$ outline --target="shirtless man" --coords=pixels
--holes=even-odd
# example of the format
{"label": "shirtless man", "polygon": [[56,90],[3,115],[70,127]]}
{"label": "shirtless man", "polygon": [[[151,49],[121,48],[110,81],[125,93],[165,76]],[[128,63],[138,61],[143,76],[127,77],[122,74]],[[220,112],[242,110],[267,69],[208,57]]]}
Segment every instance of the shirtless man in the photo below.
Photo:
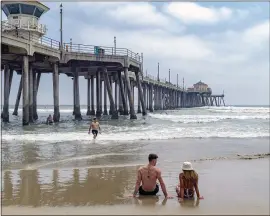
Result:
{"label": "shirtless man", "polygon": [[49,116],[47,118],[46,124],[50,124],[54,122],[53,121],[51,114],[49,114]]}
{"label": "shirtless man", "polygon": [[96,139],[97,136],[99,131],[100,131],[100,126],[99,121],[98,123],[96,118],[95,117],[90,125],[88,134],[90,134],[90,130],[92,129],[93,138]]}
{"label": "shirtless man", "polygon": [[[136,197],[138,191],[140,195],[156,195],[159,191],[159,187],[156,182],[158,179],[165,198],[170,198],[167,193],[166,188],[166,187],[162,178],[160,169],[156,168],[156,164],[158,156],[155,154],[149,154],[148,158],[149,162],[149,164],[140,168],[139,169],[137,175],[137,179],[134,192],[132,197]],[[142,181],[142,186],[141,184]]]}

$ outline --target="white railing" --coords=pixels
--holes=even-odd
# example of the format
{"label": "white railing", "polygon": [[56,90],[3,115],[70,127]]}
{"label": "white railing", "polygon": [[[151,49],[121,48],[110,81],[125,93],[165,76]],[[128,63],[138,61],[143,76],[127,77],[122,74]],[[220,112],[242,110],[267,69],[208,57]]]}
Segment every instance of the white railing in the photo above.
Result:
{"label": "white railing", "polygon": [[29,31],[36,31],[42,34],[46,34],[47,30],[47,28],[45,24],[38,24],[34,22],[29,21],[25,24],[21,23],[21,21],[20,20],[14,21],[15,22],[11,24],[8,20],[4,20],[3,22],[2,20],[2,31],[8,30],[12,30],[17,28],[19,29],[23,29]]}

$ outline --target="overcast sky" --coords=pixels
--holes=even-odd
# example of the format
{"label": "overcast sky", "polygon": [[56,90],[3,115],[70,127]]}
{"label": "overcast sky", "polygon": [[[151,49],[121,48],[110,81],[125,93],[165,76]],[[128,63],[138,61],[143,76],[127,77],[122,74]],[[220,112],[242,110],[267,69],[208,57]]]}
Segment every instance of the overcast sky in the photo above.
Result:
{"label": "overcast sky", "polygon": [[[160,62],[160,78],[168,78],[168,70],[171,69],[171,79],[175,84],[177,73],[180,81],[184,77],[186,86],[189,87],[200,80],[208,84],[212,89],[214,94],[225,92],[225,103],[233,105],[269,105],[269,3],[221,2],[198,3],[184,2],[157,3],[135,2],[129,3],[119,2],[111,3],[79,2],[69,3],[63,2],[63,33],[64,41],[68,43],[71,37],[74,43],[109,46],[113,46],[115,35],[117,39],[117,47],[127,48],[137,53],[144,52],[144,72],[157,76],[157,63]],[[40,23],[46,24],[48,29],[47,36],[60,41],[59,25],[60,21],[59,8],[60,3],[44,2],[51,9],[41,18]],[[52,74],[42,75],[38,95],[38,104],[53,104]],[[60,75],[60,104],[73,104],[72,87],[72,80],[65,75]],[[14,75],[10,98],[10,104],[14,104],[19,83],[19,75]],[[84,78],[80,78],[81,104],[87,104],[86,91],[87,83]],[[1,18],[6,19],[4,14]]]}

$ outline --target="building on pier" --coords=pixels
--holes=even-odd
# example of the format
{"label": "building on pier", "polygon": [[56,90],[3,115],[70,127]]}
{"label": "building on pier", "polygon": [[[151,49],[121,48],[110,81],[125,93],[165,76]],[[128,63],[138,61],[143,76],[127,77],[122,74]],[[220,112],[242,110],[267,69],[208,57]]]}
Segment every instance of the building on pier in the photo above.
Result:
{"label": "building on pier", "polygon": [[[2,36],[1,45],[2,49],[1,58],[1,68],[4,72],[4,102],[3,111],[1,116],[4,122],[9,122],[9,97],[13,74],[15,70],[21,77],[21,81],[19,87],[13,115],[18,115],[18,107],[22,94],[23,108],[22,119],[23,125],[27,125],[32,122],[38,119],[37,106],[37,99],[39,84],[42,74],[47,73],[52,74],[53,86],[54,122],[60,121],[59,92],[59,75],[64,74],[71,78],[73,83],[73,93],[74,117],[78,120],[82,119],[80,104],[79,76],[83,76],[87,81],[87,111],[86,115],[95,115],[99,117],[110,114],[112,119],[117,119],[119,115],[130,115],[131,120],[137,118],[135,111],[134,101],[135,95],[135,88],[137,88],[138,107],[137,112],[146,115],[148,109],[151,112],[162,109],[172,109],[186,107],[203,106],[204,103],[201,95],[190,93],[177,85],[143,74],[143,54],[139,54],[128,49],[116,47],[116,42],[114,47],[107,47],[96,45],[87,45],[71,42],[66,43],[62,41],[62,35],[60,41],[46,37],[46,26],[39,23],[39,18],[50,9],[37,1],[24,1],[20,2],[2,2],[2,9],[9,19],[2,22]],[[60,8],[60,13],[62,16],[62,8]]]}
{"label": "building on pier", "polygon": [[2,9],[7,17],[7,19],[4,23],[3,27],[4,27],[3,31],[9,32],[9,34],[18,36],[24,38],[30,38],[34,40],[39,38],[46,34],[47,29],[45,24],[39,24],[39,20],[41,16],[49,10],[49,8],[43,4],[37,1],[29,1],[15,2],[9,1],[7,2],[2,2]]}

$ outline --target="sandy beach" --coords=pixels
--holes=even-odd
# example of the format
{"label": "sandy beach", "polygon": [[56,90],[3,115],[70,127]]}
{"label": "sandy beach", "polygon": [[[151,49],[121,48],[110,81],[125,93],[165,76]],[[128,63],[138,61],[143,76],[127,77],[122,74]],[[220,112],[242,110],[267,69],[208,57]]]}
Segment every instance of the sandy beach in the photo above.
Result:
{"label": "sandy beach", "polygon": [[[99,168],[89,168],[85,180],[80,180],[78,169],[73,170],[73,177],[67,181],[63,181],[62,184],[56,184],[53,177],[50,184],[40,184],[37,182],[33,182],[33,174],[37,170],[27,170],[21,172],[26,178],[32,176],[28,183],[23,183],[20,187],[20,191],[15,192],[13,198],[8,192],[9,188],[6,185],[6,196],[3,197],[3,204],[2,213],[7,215],[22,214],[27,215],[40,214],[65,214],[69,215],[76,214],[149,214],[175,214],[173,215],[185,214],[269,214],[269,157],[260,159],[242,160],[206,161],[194,164],[200,175],[200,190],[205,199],[200,201],[190,200],[180,204],[176,198],[165,200],[161,191],[158,197],[132,199],[127,196],[133,191],[134,179],[137,167]],[[165,175],[165,179],[170,195],[176,196],[172,186],[177,182]],[[55,177],[56,172],[51,174]]]}

